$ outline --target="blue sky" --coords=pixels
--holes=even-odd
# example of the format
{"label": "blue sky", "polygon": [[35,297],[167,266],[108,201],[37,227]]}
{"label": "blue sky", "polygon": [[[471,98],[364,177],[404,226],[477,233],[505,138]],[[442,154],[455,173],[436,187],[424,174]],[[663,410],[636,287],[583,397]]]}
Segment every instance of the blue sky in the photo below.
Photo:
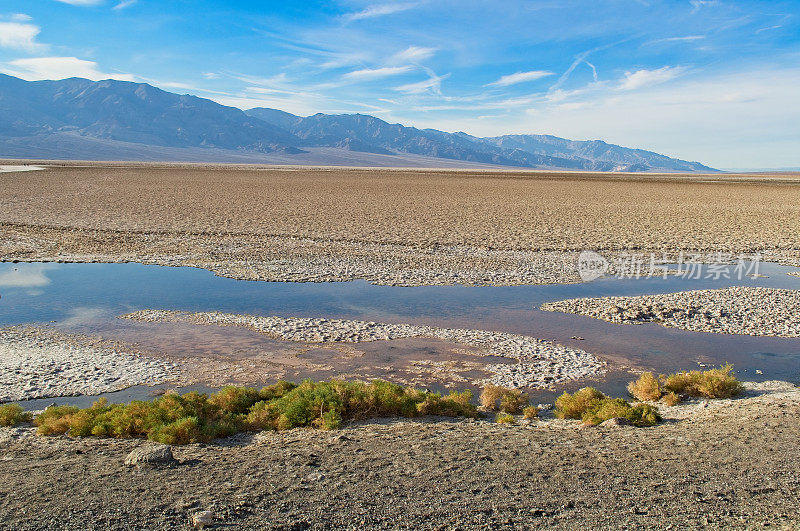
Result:
{"label": "blue sky", "polygon": [[350,1],[302,2],[179,0],[0,0],[0,71],[31,80],[74,76],[144,81],[174,92],[189,93],[241,108],[268,106],[299,114],[362,112],[393,122],[485,136],[509,133],[543,133],[577,139],[599,139],[728,168],[800,167],[800,1],[740,2],[720,0],[533,0],[525,1],[431,0],[386,2]]}

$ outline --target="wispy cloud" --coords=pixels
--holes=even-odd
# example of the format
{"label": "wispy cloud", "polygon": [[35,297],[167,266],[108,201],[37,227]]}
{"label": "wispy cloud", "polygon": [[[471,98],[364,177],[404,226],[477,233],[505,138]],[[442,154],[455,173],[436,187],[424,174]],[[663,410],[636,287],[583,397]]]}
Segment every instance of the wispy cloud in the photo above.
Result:
{"label": "wispy cloud", "polygon": [[434,55],[437,49],[428,47],[410,46],[408,48],[391,56],[388,62],[393,63],[417,63],[428,59]]}
{"label": "wispy cloud", "polygon": [[68,4],[78,6],[90,6],[102,4],[104,0],[57,0],[57,1]]}
{"label": "wispy cloud", "polygon": [[553,72],[541,70],[533,70],[535,71],[518,72],[500,77],[499,79],[485,86],[492,86],[503,87],[525,82],[533,81],[536,80],[553,75]]}
{"label": "wispy cloud", "polygon": [[125,9],[132,6],[137,3],[138,0],[123,0],[114,6],[112,9],[117,11]]}
{"label": "wispy cloud", "polygon": [[674,79],[685,71],[685,67],[677,66],[666,66],[661,68],[652,70],[643,69],[632,72],[626,72],[624,77],[618,85],[618,90],[628,91],[663,83],[670,80]]}
{"label": "wispy cloud", "polygon": [[394,88],[395,91],[402,92],[409,94],[419,94],[428,93],[436,95],[442,95],[441,86],[441,82],[451,76],[449,73],[441,76],[436,75],[432,70],[426,69],[429,75],[428,79],[423,81],[406,84]]}
{"label": "wispy cloud", "polygon": [[388,3],[369,6],[361,11],[349,14],[344,17],[346,21],[353,21],[367,19],[389,15],[409,10],[417,6],[417,3]]}
{"label": "wispy cloud", "polygon": [[362,69],[349,72],[342,75],[342,78],[348,80],[352,81],[377,79],[401,74],[406,73],[412,70],[412,67],[408,66],[399,66],[397,67],[385,67],[370,69]]}
{"label": "wispy cloud", "polygon": [[29,23],[31,19],[29,16],[22,14],[16,14],[9,17],[12,21],[0,21],[0,47],[7,48],[17,49],[29,52],[34,52],[43,49],[45,45],[35,42],[41,30],[39,26]]}
{"label": "wispy cloud", "polygon": [[720,4],[719,0],[690,0],[690,4],[692,7],[692,13],[694,13],[705,7],[718,5]]}
{"label": "wispy cloud", "polygon": [[78,77],[93,80],[113,79],[127,81],[134,81],[134,76],[127,74],[102,72],[98,67],[97,63],[72,57],[39,57],[33,58],[16,59],[0,65],[0,70],[4,73],[28,80],[61,79],[72,77]]}
{"label": "wispy cloud", "polygon": [[643,44],[646,45],[651,45],[667,43],[682,42],[689,42],[701,40],[707,37],[704,35],[690,35],[688,36],[680,36],[657,39],[648,41]]}

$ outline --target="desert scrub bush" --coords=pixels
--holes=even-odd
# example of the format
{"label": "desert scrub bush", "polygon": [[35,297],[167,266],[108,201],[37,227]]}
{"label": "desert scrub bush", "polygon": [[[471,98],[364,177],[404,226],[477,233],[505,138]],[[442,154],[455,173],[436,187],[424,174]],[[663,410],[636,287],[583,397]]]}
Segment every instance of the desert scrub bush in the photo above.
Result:
{"label": "desert scrub bush", "polygon": [[252,430],[274,429],[281,430],[309,426],[325,429],[335,429],[344,421],[393,416],[410,417],[429,415],[477,417],[477,410],[471,403],[472,396],[471,392],[453,393],[443,396],[437,393],[424,392],[379,380],[367,384],[334,380],[327,382],[315,382],[307,380],[278,399],[260,402],[254,405],[246,419]]}
{"label": "desert scrub bush", "polygon": [[587,387],[577,391],[573,394],[565,393],[556,400],[555,414],[557,418],[582,420],[586,424],[598,424],[608,419],[620,417],[626,419],[636,426],[648,426],[656,424],[661,418],[656,408],[646,404],[631,405],[627,400],[610,398],[594,388]]}
{"label": "desert scrub bush", "polygon": [[32,414],[26,411],[20,406],[16,404],[7,404],[3,405],[0,405],[0,426],[5,427],[13,427],[23,423],[30,422],[32,419]]}
{"label": "desert scrub bush", "polygon": [[517,389],[510,389],[488,383],[483,389],[480,397],[481,405],[488,410],[500,411],[511,414],[519,414],[529,401],[528,395]]}
{"label": "desert scrub bush", "polygon": [[668,392],[663,395],[662,400],[667,406],[673,406],[678,405],[681,401],[680,395],[674,392]]}
{"label": "desert scrub bush", "polygon": [[508,413],[502,412],[498,412],[495,418],[495,422],[499,424],[515,424],[516,421],[513,415]]}
{"label": "desert scrub bush", "polygon": [[681,372],[664,377],[664,382],[663,386],[666,391],[680,395],[713,399],[732,398],[742,393],[743,387],[742,383],[732,374],[733,368],[732,364],[726,364],[718,368],[714,368],[704,371],[695,370]]}
{"label": "desert scrub bush", "polygon": [[247,430],[273,429],[278,430],[305,427],[336,430],[344,421],[387,416],[415,417],[430,415],[478,417],[477,410],[471,403],[472,394],[468,392],[454,392],[444,396],[401,386],[378,380],[368,384],[342,381],[316,382],[308,380],[299,385],[283,382],[258,390],[250,388],[228,386],[210,395],[191,392],[181,396],[171,391],[149,402],[135,401],[128,404],[109,405],[105,399],[98,400],[91,407],[82,409],[69,406],[55,406],[48,408],[34,420],[41,435],[67,434],[74,436],[89,436],[122,438],[143,437],[166,444],[183,444],[208,441]]}
{"label": "desert scrub bush", "polygon": [[580,420],[585,412],[598,406],[599,402],[606,397],[603,393],[596,389],[591,387],[586,387],[577,391],[571,395],[565,392],[555,401],[555,416],[558,418]]}
{"label": "desert scrub bush", "polygon": [[660,399],[662,395],[661,383],[658,377],[651,372],[644,372],[637,380],[629,383],[627,389],[632,396],[638,400],[643,401],[655,401]]}
{"label": "desert scrub bush", "polygon": [[535,406],[528,406],[523,409],[523,415],[525,419],[532,420],[538,418],[539,414],[539,409]]}

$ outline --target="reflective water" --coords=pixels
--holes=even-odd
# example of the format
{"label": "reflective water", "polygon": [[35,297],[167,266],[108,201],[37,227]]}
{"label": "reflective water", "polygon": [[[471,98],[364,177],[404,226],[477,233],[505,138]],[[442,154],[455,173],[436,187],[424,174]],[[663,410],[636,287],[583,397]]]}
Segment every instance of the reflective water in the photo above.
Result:
{"label": "reflective water", "polygon": [[[408,287],[375,286],[363,281],[339,283],[275,283],[240,281],[216,276],[206,270],[130,264],[1,263],[0,268],[0,325],[48,322],[68,331],[98,332],[128,339],[150,339],[151,344],[159,342],[153,332],[125,332],[132,324],[116,319],[119,314],[146,308],[243,313],[265,315],[326,317],[492,330],[520,333],[575,346],[604,357],[616,368],[633,367],[664,372],[696,367],[697,363],[716,364],[728,361],[734,363],[739,373],[748,379],[800,379],[800,339],[738,336],[683,331],[654,324],[624,326],[570,314],[543,312],[537,309],[543,302],[578,297],[649,294],[740,285],[800,289],[800,278],[785,274],[798,269],[761,263],[760,273],[769,277],[743,280],[666,278],[636,279],[605,278],[582,284],[534,286],[487,287],[446,286]],[[613,370],[602,387],[617,391],[630,376]],[[203,346],[187,344],[187,352]]]}

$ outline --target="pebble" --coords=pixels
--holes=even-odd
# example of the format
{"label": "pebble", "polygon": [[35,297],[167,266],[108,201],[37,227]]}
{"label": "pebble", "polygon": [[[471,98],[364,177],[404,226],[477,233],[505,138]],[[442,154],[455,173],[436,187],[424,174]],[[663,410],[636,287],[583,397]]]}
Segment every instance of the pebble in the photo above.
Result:
{"label": "pebble", "polygon": [[193,526],[198,529],[202,529],[208,526],[214,525],[215,520],[215,516],[213,512],[209,511],[202,511],[192,515],[191,520]]}
{"label": "pebble", "polygon": [[129,453],[124,462],[124,465],[130,467],[144,465],[164,465],[176,463],[176,461],[173,455],[171,446],[167,445],[149,445],[149,444],[135,449]]}

